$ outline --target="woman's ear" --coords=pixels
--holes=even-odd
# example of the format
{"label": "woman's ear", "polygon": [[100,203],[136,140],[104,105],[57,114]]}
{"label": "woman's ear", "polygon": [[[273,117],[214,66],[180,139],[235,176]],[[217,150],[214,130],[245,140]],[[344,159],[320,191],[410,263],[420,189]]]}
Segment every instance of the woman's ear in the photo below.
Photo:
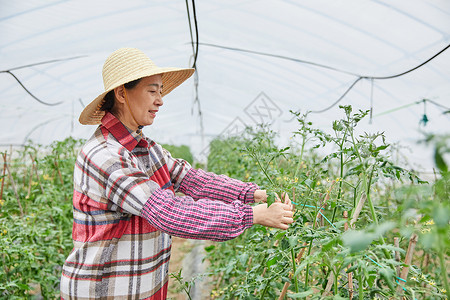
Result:
{"label": "woman's ear", "polygon": [[114,89],[114,91],[115,97],[118,102],[122,104],[125,104],[125,102],[124,87],[123,85],[120,86]]}

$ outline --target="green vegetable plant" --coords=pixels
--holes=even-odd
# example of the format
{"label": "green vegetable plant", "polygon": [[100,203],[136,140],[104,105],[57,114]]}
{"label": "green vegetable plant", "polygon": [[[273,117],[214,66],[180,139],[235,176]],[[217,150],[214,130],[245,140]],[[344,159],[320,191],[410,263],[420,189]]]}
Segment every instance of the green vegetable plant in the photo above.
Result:
{"label": "green vegetable plant", "polygon": [[[219,299],[350,299],[400,299],[444,299],[448,290],[447,273],[448,257],[448,179],[443,172],[434,185],[421,180],[416,174],[397,165],[390,157],[390,147],[383,133],[371,133],[359,132],[358,125],[368,115],[367,111],[353,112],[351,106],[341,106],[344,117],[331,123],[331,134],[314,128],[307,114],[295,113],[300,128],[293,134],[290,147],[277,147],[275,134],[266,127],[248,131],[246,136],[212,141],[208,170],[260,184],[270,195],[287,193],[295,204],[294,224],[286,231],[254,226],[237,239],[212,245],[206,249],[216,284],[210,296]],[[441,162],[442,171],[447,170]]]}
{"label": "green vegetable plant", "polygon": [[82,141],[69,138],[63,141],[55,142],[48,147],[31,144],[27,144],[22,150],[3,152],[0,205],[0,299],[21,299],[41,297],[45,299],[59,299],[59,283],[62,265],[66,257],[72,248],[71,230],[72,224],[72,175],[76,154]]}

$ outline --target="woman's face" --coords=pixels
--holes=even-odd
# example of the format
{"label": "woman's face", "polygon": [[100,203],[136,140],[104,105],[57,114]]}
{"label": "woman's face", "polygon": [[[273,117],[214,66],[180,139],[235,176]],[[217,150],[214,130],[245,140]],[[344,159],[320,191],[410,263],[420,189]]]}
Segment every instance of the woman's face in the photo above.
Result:
{"label": "woman's face", "polygon": [[124,109],[122,115],[126,120],[121,120],[126,126],[135,131],[139,125],[147,126],[152,124],[161,105],[163,105],[162,95],[162,79],[161,75],[155,75],[142,78],[134,88],[125,90],[128,98],[130,108],[134,117],[132,117],[127,106],[123,105]]}

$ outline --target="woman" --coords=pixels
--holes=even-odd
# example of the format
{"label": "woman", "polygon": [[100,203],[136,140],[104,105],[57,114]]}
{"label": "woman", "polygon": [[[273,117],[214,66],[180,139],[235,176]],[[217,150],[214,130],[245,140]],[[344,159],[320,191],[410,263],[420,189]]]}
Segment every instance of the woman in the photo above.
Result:
{"label": "woman", "polygon": [[[107,58],[103,68],[104,92],[90,103],[82,112],[79,121],[83,124],[101,124],[82,148],[76,162],[74,173],[74,212],[73,235],[74,247],[63,267],[61,281],[61,299],[165,299],[167,293],[168,271],[172,235],[184,238],[203,239],[222,241],[234,238],[254,224],[284,229],[293,222],[292,205],[287,197],[285,203],[278,202],[268,207],[266,203],[253,206],[247,204],[257,201],[266,202],[266,192],[258,189],[256,184],[243,182],[192,168],[186,161],[172,158],[169,152],[142,134],[142,127],[152,124],[163,102],[162,97],[168,93],[192,75],[194,69],[159,68],[140,50],[122,47]],[[186,196],[176,196],[174,192],[181,192]]]}

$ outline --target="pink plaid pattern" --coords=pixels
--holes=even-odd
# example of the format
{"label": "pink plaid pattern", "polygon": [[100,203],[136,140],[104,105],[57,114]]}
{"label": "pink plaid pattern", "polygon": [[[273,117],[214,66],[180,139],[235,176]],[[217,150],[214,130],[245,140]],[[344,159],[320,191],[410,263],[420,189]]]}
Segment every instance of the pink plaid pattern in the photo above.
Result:
{"label": "pink plaid pattern", "polygon": [[[64,264],[61,279],[61,299],[90,299],[94,298],[111,299],[166,299],[171,242],[171,235],[187,238],[222,241],[236,237],[253,224],[252,208],[246,203],[251,203],[257,186],[252,183],[245,183],[224,176],[193,169],[186,161],[172,158],[168,152],[152,140],[127,130],[120,121],[111,114],[107,113],[95,133],[82,149],[77,159],[74,172],[74,213],[73,234],[74,248]],[[186,196],[175,196],[176,191],[182,192]]]}

